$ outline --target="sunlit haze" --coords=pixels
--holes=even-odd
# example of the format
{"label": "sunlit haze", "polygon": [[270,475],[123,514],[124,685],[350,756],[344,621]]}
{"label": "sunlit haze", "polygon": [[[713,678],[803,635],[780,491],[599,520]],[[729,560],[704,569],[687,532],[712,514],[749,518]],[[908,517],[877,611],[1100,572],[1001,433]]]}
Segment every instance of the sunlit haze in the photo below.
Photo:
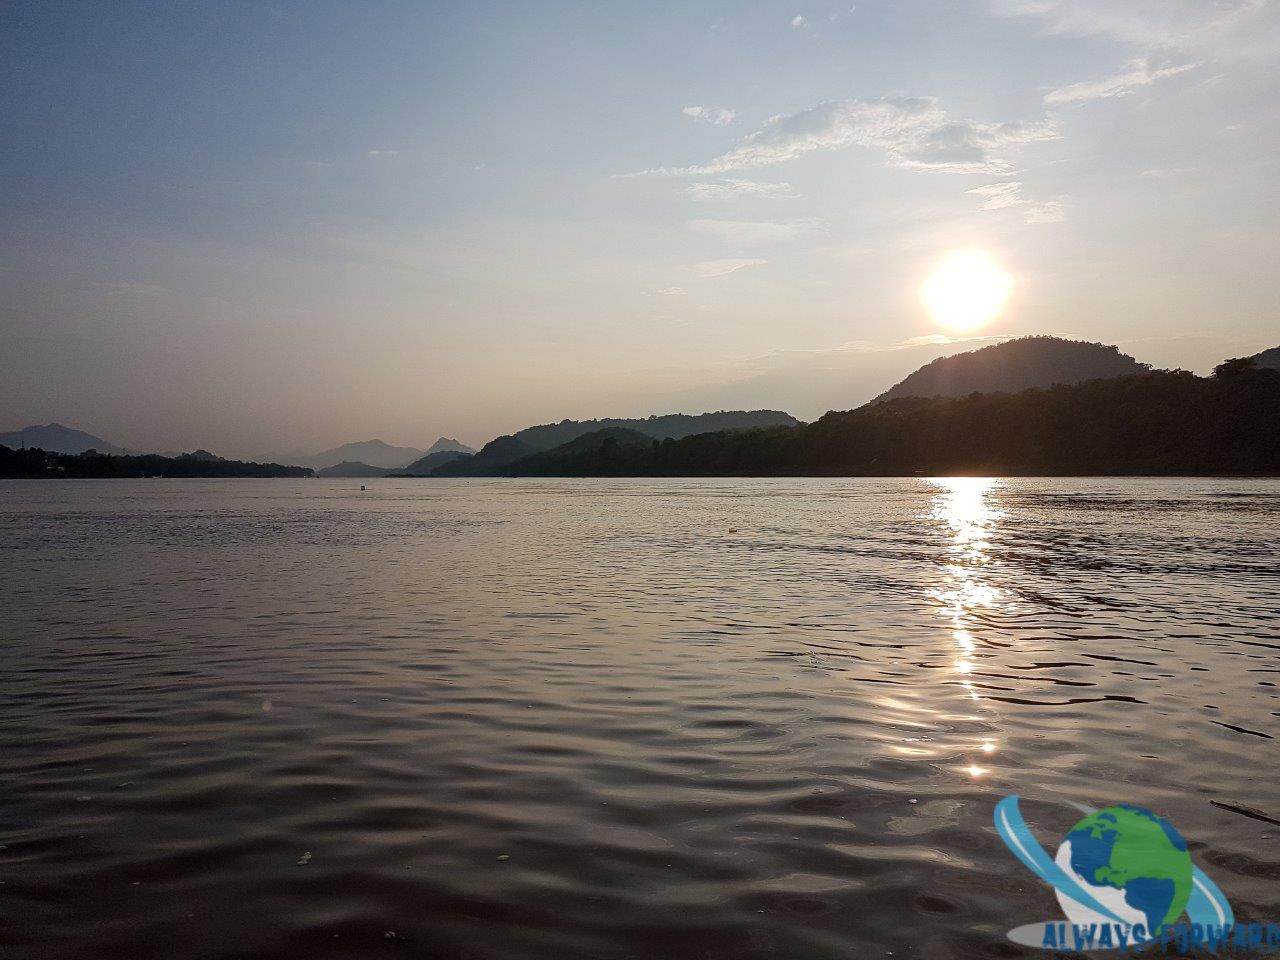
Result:
{"label": "sunlit haze", "polygon": [[[1280,16],[1270,1],[875,0],[800,5],[664,2],[643,4],[57,3],[18,1],[0,7],[0,198],[0,430],[59,420],[136,449],[210,449],[228,456],[273,456],[372,438],[421,447],[443,434],[475,445],[536,422],[726,408],[778,408],[805,419],[865,402],[926,361],[1001,338],[1041,332],[1114,344],[1143,362],[1197,370],[1275,345],[1278,309]],[[953,270],[956,251],[978,251],[977,270]]]}

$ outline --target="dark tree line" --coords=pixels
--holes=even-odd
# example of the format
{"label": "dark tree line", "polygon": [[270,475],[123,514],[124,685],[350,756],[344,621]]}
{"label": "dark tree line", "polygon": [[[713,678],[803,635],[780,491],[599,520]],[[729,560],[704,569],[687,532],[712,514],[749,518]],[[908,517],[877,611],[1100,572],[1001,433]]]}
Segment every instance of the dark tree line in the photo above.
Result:
{"label": "dark tree line", "polygon": [[659,442],[607,432],[506,465],[504,475],[619,476],[994,474],[999,475],[1145,475],[1280,474],[1280,371],[1257,368],[1249,359],[1223,363],[1210,378],[1201,378],[1186,372],[1158,372],[1006,394],[990,393],[954,398],[903,398],[827,414],[812,424],[797,427],[710,433]]}
{"label": "dark tree line", "polygon": [[159,477],[169,478],[254,477],[305,477],[313,474],[310,468],[208,458],[188,454],[177,457],[165,457],[157,455],[110,455],[89,451],[79,454],[52,453],[37,448],[15,449],[0,445],[0,478],[136,478]]}

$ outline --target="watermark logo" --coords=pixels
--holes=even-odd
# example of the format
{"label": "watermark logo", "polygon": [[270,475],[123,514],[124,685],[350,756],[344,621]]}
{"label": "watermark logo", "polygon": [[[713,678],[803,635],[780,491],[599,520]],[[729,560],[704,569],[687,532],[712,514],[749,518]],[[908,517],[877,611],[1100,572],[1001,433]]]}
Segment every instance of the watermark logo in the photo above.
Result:
{"label": "watermark logo", "polygon": [[1008,848],[1030,870],[1053,889],[1066,919],[1027,924],[1010,931],[1008,937],[1016,943],[1058,951],[1097,951],[1130,949],[1156,943],[1169,952],[1280,949],[1280,924],[1236,924],[1230,904],[1215,883],[1193,863],[1185,841],[1170,822],[1145,808],[1124,804],[1097,810],[1078,804],[1071,804],[1087,814],[1068,833],[1051,859],[1025,824],[1016,795],[1003,798],[995,808],[995,826]]}

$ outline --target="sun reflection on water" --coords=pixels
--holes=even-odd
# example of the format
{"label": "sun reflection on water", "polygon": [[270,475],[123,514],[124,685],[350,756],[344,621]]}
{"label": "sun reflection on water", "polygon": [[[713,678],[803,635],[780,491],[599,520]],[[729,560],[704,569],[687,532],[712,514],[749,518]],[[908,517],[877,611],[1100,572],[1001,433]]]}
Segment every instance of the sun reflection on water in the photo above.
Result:
{"label": "sun reflection on water", "polygon": [[[950,531],[946,586],[932,592],[932,597],[940,606],[940,613],[948,622],[955,653],[952,666],[957,682],[971,701],[983,706],[983,699],[971,678],[980,660],[980,616],[983,612],[1007,606],[1010,601],[1005,591],[991,584],[984,569],[993,562],[992,543],[1005,513],[992,503],[991,494],[1002,486],[1002,482],[991,478],[936,478],[930,481],[938,490],[932,504],[932,517]],[[973,746],[989,759],[999,746],[994,739],[988,737]],[[961,770],[977,780],[989,774],[992,769],[971,763]]]}

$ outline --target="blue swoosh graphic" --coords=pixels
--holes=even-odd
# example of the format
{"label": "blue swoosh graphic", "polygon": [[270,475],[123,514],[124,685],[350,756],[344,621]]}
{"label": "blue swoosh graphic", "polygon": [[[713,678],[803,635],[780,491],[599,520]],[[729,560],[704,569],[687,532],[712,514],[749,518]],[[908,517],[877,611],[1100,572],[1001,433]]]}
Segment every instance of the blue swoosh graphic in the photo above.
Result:
{"label": "blue swoosh graphic", "polygon": [[1186,910],[1189,919],[1193,924],[1229,926],[1234,923],[1233,911],[1224,895],[1214,882],[1198,867],[1193,867],[1193,886]]}
{"label": "blue swoosh graphic", "polygon": [[1109,908],[1099,902],[1051,859],[1036,840],[1022,818],[1018,805],[1018,795],[1011,795],[1001,800],[996,806],[994,818],[996,828],[1006,845],[1022,863],[1042,880],[1074,901],[1116,922],[1127,926],[1127,922],[1118,916]]}

